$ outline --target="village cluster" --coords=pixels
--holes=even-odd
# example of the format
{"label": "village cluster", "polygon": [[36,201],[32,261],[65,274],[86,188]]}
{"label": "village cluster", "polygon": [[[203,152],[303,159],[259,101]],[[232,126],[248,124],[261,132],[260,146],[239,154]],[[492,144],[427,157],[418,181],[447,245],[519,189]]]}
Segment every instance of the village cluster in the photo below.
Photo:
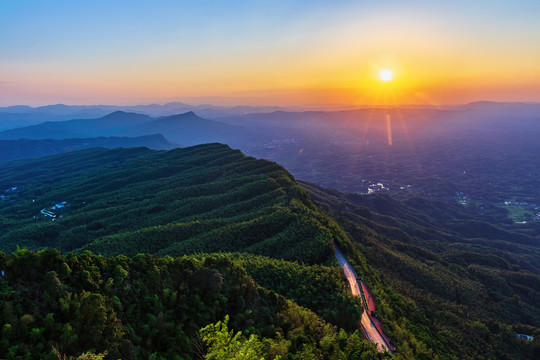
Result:
{"label": "village cluster", "polygon": [[12,186],[14,187],[10,187],[4,190],[4,193],[0,194],[0,200],[9,200],[19,189],[19,187],[17,186]]}
{"label": "village cluster", "polygon": [[54,205],[53,207],[49,208],[45,208],[41,210],[41,214],[51,218],[53,221],[63,216],[58,212],[62,209],[67,205],[67,202],[63,201]]}

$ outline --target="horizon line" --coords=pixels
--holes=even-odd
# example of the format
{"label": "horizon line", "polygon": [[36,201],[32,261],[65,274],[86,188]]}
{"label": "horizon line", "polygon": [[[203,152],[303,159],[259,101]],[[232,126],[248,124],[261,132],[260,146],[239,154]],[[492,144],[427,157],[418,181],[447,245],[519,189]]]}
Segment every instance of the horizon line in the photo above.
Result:
{"label": "horizon line", "polygon": [[461,103],[435,104],[423,103],[407,103],[387,105],[377,105],[373,104],[367,105],[327,103],[319,104],[271,105],[246,105],[241,103],[233,105],[216,105],[208,102],[194,103],[188,103],[179,100],[175,101],[153,102],[130,104],[125,104],[117,103],[113,104],[99,103],[84,104],[78,103],[50,103],[42,105],[32,105],[21,103],[15,103],[11,105],[1,105],[0,109],[16,107],[25,107],[33,109],[56,106],[77,107],[139,107],[162,106],[177,104],[189,107],[210,107],[227,109],[231,109],[240,107],[253,108],[271,108],[294,109],[298,110],[302,109],[306,110],[313,109],[319,110],[326,109],[334,111],[355,109],[386,108],[415,107],[443,108],[464,106],[481,103],[502,104],[518,104],[531,105],[540,104],[540,101],[506,101],[484,100],[478,100]]}

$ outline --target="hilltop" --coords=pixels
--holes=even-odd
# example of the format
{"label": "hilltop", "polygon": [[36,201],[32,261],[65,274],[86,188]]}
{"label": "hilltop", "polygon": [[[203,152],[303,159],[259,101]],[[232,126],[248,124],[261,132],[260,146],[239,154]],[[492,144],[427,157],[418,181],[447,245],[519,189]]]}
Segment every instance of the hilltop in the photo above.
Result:
{"label": "hilltop", "polygon": [[[246,251],[285,259],[324,263],[332,255],[331,244],[339,235],[332,232],[325,224],[328,220],[321,216],[289,173],[277,164],[252,158],[221,144],[208,144],[193,147],[162,151],[138,148],[108,150],[104,149],[90,149],[32,160],[23,160],[5,164],[0,179],[1,188],[18,188],[8,194],[13,201],[1,203],[0,215],[13,220],[4,224],[0,242],[3,251],[13,251],[17,245],[35,249],[54,247],[67,251],[88,249],[106,255],[148,253],[168,255],[180,255],[199,252]],[[66,203],[54,218],[39,212],[62,202]]]}

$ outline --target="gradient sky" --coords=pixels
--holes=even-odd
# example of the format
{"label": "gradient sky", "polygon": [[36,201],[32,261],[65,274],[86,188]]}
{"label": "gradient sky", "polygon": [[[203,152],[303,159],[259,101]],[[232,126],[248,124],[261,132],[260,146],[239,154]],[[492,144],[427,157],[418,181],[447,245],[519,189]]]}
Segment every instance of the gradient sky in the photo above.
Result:
{"label": "gradient sky", "polygon": [[[178,101],[193,103],[209,102],[220,105],[369,105],[385,103],[434,104],[450,104],[481,100],[510,101],[540,101],[540,0],[478,1],[317,1],[142,1],[132,0],[54,1],[0,0],[0,105],[28,104],[39,105],[58,103],[75,104],[131,104]],[[378,80],[378,69],[388,68],[394,70],[394,80],[387,84]]]}

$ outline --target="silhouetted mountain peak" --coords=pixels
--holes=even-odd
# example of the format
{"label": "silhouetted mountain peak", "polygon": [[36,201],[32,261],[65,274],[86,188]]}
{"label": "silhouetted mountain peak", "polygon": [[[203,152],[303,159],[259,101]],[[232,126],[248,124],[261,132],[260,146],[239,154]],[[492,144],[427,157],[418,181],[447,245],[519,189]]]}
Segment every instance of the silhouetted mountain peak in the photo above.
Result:
{"label": "silhouetted mountain peak", "polygon": [[192,111],[188,111],[188,112],[180,114],[162,117],[158,119],[158,122],[171,122],[192,121],[209,121],[199,116]]}
{"label": "silhouetted mountain peak", "polygon": [[116,111],[100,118],[101,121],[105,121],[109,124],[114,123],[120,125],[127,125],[139,123],[149,121],[152,119],[147,115],[130,112]]}
{"label": "silhouetted mountain peak", "polygon": [[204,119],[202,118],[192,111],[188,111],[188,112],[177,115],[176,116],[186,119]]}
{"label": "silhouetted mountain peak", "polygon": [[139,114],[134,113],[130,113],[123,111],[115,111],[111,113],[102,117],[103,118],[116,118],[128,116],[135,115],[141,115]]}

